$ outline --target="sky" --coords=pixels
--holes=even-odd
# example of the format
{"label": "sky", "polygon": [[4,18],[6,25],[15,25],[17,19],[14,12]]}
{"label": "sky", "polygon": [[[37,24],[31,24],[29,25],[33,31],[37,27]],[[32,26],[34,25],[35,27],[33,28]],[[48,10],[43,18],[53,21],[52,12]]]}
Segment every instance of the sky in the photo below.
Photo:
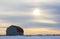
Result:
{"label": "sky", "polygon": [[[2,34],[2,32],[4,33],[6,29],[3,29],[9,27],[10,25],[17,25],[21,27],[25,30],[25,34],[41,34],[41,32],[46,32],[45,34],[47,33],[54,33],[55,34],[56,33],[56,34],[60,34],[60,0],[0,0],[0,34]],[[33,14],[34,12],[39,13],[36,10],[39,10],[40,14],[36,16],[36,14]],[[31,31],[31,28],[33,32],[28,32]],[[47,32],[46,30],[48,30]],[[41,30],[43,30],[41,31]],[[3,31],[1,32],[1,31]],[[34,33],[35,32],[35,33]],[[43,34],[44,34],[44,33]]]}

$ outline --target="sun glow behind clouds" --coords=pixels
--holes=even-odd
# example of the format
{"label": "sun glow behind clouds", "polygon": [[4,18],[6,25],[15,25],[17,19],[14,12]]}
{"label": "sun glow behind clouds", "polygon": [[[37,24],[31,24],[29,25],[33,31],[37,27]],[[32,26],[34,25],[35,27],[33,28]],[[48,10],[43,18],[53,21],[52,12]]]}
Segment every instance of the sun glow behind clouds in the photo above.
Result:
{"label": "sun glow behind clouds", "polygon": [[33,10],[33,15],[38,16],[42,13],[41,12],[40,9],[36,8]]}

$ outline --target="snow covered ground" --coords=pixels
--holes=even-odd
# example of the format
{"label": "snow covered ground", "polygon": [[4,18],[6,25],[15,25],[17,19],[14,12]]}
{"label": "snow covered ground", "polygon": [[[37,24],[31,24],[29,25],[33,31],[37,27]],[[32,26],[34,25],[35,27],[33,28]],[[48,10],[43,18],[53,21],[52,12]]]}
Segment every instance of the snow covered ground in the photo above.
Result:
{"label": "snow covered ground", "polygon": [[0,39],[60,39],[60,36],[0,36]]}

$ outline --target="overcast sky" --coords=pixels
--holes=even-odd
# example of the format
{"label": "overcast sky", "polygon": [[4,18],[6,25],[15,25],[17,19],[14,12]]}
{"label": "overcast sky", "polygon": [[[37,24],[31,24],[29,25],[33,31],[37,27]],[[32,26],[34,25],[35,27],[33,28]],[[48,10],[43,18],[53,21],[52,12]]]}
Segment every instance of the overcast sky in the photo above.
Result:
{"label": "overcast sky", "polygon": [[[18,25],[24,28],[37,27],[41,27],[39,28],[44,27],[46,27],[51,28],[60,29],[60,0],[0,0],[0,27],[5,27],[9,26],[13,24],[14,25]],[[39,10],[43,12],[39,13],[43,15],[36,17],[32,14],[33,12],[32,13],[33,9],[34,9],[36,8],[41,9]]]}

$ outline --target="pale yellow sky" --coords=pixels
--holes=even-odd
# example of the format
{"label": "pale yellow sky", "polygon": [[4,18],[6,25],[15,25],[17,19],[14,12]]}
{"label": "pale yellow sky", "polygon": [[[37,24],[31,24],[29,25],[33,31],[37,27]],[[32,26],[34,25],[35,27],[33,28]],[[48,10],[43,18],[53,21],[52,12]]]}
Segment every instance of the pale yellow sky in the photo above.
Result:
{"label": "pale yellow sky", "polygon": [[60,34],[60,31],[58,30],[47,28],[26,28],[24,29],[25,33],[25,34],[30,35],[42,34]]}

